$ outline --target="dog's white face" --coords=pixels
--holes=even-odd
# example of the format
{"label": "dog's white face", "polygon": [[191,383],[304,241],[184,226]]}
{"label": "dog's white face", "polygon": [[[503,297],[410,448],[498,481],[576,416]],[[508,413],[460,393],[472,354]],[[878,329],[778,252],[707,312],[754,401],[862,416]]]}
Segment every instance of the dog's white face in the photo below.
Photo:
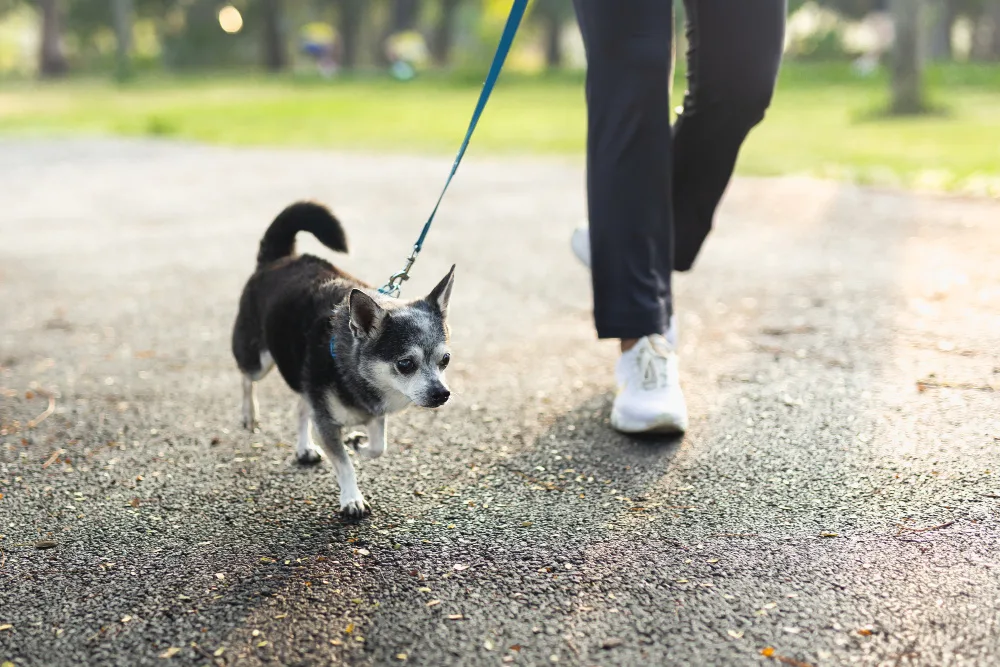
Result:
{"label": "dog's white face", "polygon": [[355,289],[350,296],[351,331],[361,345],[358,371],[380,393],[387,412],[399,411],[412,403],[422,407],[435,408],[444,404],[450,396],[444,373],[450,361],[446,315],[454,277],[454,268],[426,298],[402,304],[380,305],[369,295]]}

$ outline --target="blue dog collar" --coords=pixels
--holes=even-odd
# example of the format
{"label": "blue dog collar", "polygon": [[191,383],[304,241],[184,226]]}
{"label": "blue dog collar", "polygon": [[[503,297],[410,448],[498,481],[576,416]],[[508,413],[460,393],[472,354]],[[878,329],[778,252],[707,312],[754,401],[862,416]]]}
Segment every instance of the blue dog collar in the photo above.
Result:
{"label": "blue dog collar", "polygon": [[329,344],[329,350],[331,358],[336,358],[335,341],[335,336],[331,336]]}

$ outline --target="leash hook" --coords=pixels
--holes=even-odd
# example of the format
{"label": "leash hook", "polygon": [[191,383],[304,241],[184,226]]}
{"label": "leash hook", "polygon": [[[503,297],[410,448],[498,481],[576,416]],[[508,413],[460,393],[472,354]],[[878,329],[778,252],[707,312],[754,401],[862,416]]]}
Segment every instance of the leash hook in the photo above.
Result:
{"label": "leash hook", "polygon": [[406,261],[406,265],[402,270],[391,275],[389,281],[383,286],[379,288],[379,292],[394,298],[399,298],[401,291],[402,283],[409,279],[409,272],[414,264],[419,253],[420,249],[418,245],[415,245]]}

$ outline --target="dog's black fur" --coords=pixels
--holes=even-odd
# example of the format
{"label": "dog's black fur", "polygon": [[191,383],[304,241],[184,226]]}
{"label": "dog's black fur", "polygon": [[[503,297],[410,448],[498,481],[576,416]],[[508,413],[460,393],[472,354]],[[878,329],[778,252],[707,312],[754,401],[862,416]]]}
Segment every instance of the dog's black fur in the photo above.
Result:
{"label": "dog's black fur", "polygon": [[[342,428],[379,421],[383,443],[375,456],[384,451],[384,416],[414,402],[426,407],[437,407],[448,400],[449,392],[443,381],[443,370],[448,361],[446,313],[455,267],[426,299],[403,303],[377,296],[369,286],[317,256],[295,256],[295,234],[307,230],[331,250],[347,252],[347,240],[339,221],[322,205],[301,201],[286,208],[274,221],[261,239],[256,270],[243,289],[232,338],[233,355],[245,377],[244,420],[249,429],[257,428],[255,382],[268,373],[272,360],[291,389],[301,395],[299,460],[305,463],[317,462],[320,457],[309,441],[308,421],[311,416],[321,434],[323,448],[338,468],[351,465],[342,449]],[[403,374],[397,367],[407,354],[419,360],[416,369]],[[345,483],[353,483],[353,467],[348,480],[341,478],[343,505]]]}

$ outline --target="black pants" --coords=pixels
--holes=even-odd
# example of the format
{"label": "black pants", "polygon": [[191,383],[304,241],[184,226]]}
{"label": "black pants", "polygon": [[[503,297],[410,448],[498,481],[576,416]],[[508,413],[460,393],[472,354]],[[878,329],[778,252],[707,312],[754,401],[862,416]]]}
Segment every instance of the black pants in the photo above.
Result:
{"label": "black pants", "polygon": [[673,0],[574,0],[588,58],[586,94],[588,109],[587,178],[595,323],[600,338],[636,338],[665,331],[671,314],[671,272],[689,270],[712,225],[713,214],[730,179],[740,146],[751,128],[761,121],[771,100],[783,46],[786,0],[686,0],[688,51],[688,86],[679,120],[670,126],[670,83],[673,60]]}

